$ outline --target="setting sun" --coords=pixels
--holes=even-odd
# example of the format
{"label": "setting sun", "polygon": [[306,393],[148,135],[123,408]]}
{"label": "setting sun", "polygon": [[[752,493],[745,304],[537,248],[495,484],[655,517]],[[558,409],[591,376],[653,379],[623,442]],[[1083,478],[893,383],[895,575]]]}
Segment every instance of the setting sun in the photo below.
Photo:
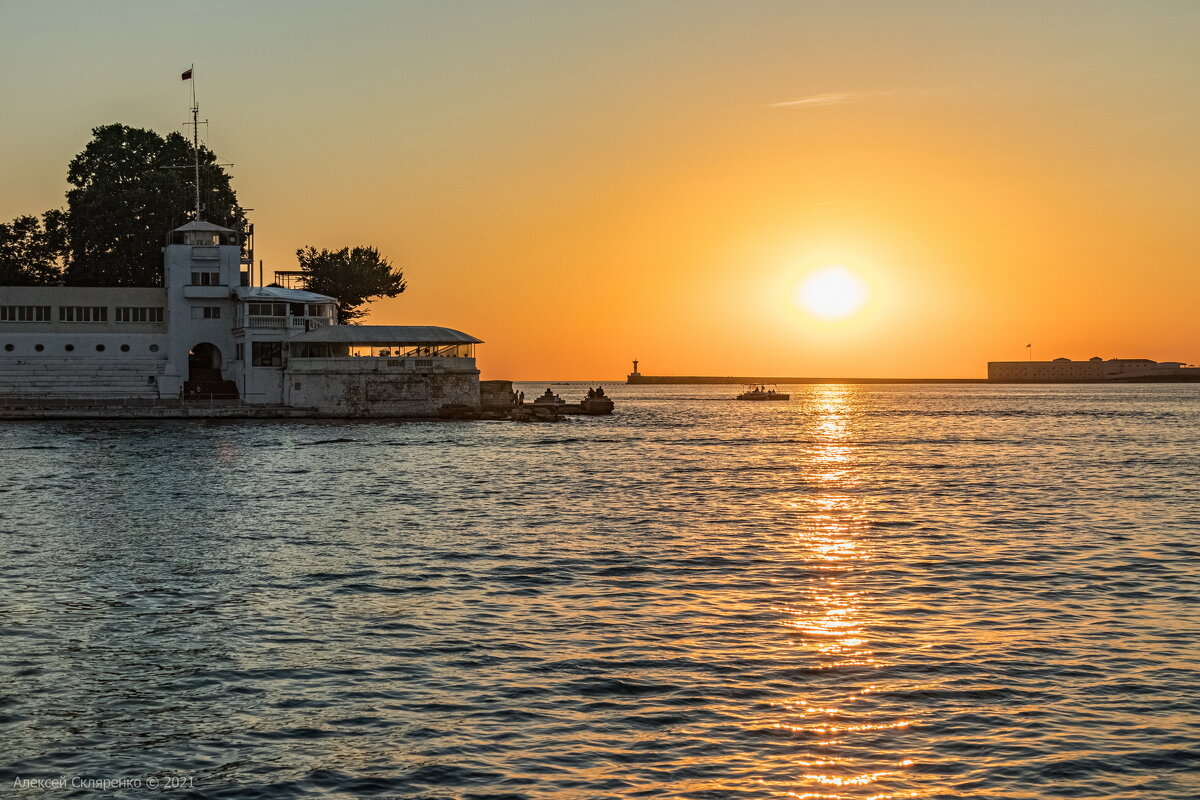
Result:
{"label": "setting sun", "polygon": [[866,291],[861,281],[843,267],[834,266],[820,270],[810,275],[798,289],[796,296],[801,306],[814,315],[826,319],[838,319],[848,316],[861,308],[866,298]]}

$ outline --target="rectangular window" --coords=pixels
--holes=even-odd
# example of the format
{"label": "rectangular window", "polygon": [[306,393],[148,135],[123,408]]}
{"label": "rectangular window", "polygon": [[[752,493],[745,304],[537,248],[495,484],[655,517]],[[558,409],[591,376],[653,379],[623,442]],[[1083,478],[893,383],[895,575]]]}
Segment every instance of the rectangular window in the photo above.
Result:
{"label": "rectangular window", "polygon": [[327,317],[327,309],[325,305],[319,304],[309,304],[307,307],[307,315],[310,317]]}
{"label": "rectangular window", "polygon": [[235,348],[235,360],[240,361],[244,361],[244,356],[245,348],[244,343],[236,343]]}
{"label": "rectangular window", "polygon": [[221,307],[192,307],[192,319],[219,319],[221,316]]}
{"label": "rectangular window", "polygon": [[248,309],[250,316],[286,316],[286,304],[282,303],[248,303]]}
{"label": "rectangular window", "polygon": [[252,362],[253,366],[275,367],[282,366],[282,342],[252,342]]}
{"label": "rectangular window", "polygon": [[100,307],[82,306],[78,307],[66,306],[61,306],[59,309],[59,321],[66,322],[107,322],[107,307]]}
{"label": "rectangular window", "polygon": [[218,271],[193,271],[191,274],[191,285],[212,286],[221,285],[220,279],[220,275]]}
{"label": "rectangular window", "polygon": [[163,323],[163,307],[116,307],[115,312],[115,321],[119,323]]}
{"label": "rectangular window", "polygon": [[46,322],[51,321],[51,306],[0,306],[0,322]]}

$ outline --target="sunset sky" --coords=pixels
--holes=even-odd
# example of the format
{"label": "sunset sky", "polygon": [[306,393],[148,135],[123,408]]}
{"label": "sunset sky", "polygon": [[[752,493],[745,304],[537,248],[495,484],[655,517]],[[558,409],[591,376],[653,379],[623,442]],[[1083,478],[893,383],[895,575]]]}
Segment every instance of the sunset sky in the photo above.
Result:
{"label": "sunset sky", "polygon": [[[296,248],[375,245],[407,272],[409,292],[375,305],[368,323],[447,325],[486,340],[478,355],[485,378],[617,380],[636,356],[647,374],[983,377],[987,360],[1035,358],[1142,357],[1200,362],[1200,2],[800,2],[568,2],[23,2],[0,0],[0,220],[64,205],[66,163],[87,144],[92,126],[115,122],[167,132],[182,129],[191,97],[179,74],[192,63],[209,145],[227,161],[268,269],[294,269]],[[805,305],[801,285],[811,273],[833,267],[860,285],[864,303],[837,319],[822,318]]]}

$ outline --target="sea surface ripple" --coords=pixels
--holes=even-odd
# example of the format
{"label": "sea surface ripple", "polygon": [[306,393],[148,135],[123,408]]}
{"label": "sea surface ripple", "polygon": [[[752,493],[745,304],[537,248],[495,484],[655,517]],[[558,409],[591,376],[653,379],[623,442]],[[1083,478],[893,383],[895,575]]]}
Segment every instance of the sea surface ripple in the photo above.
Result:
{"label": "sea surface ripple", "polygon": [[[55,422],[6,424],[0,436],[0,788],[16,796],[97,797],[94,788],[13,788],[23,778],[141,779],[188,776],[190,789],[105,791],[107,797],[303,798],[1050,798],[1173,800],[1200,796],[1200,493],[1200,386],[794,386],[790,403],[735,403],[736,387],[613,387],[618,415],[559,424],[342,422]],[[573,398],[584,386],[555,387]]]}

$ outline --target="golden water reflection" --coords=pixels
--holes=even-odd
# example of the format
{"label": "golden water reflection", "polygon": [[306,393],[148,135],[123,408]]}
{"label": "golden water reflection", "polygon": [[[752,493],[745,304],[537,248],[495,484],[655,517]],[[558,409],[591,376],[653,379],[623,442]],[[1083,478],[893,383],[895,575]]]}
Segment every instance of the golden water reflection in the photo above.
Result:
{"label": "golden water reflection", "polygon": [[847,681],[838,684],[828,683],[777,705],[781,719],[774,726],[805,740],[810,750],[793,763],[802,768],[807,791],[787,791],[789,797],[836,800],[914,797],[913,793],[878,792],[903,780],[911,759],[867,761],[854,746],[856,737],[907,728],[913,720],[888,718],[872,710],[872,704],[865,701],[873,690],[864,671],[886,666],[873,650],[869,601],[854,579],[877,557],[870,539],[871,515],[859,491],[864,468],[856,446],[855,386],[816,386],[800,409],[804,431],[804,490],[784,503],[796,522],[793,545],[813,573],[800,588],[798,602],[776,606],[798,649],[797,662],[816,672],[828,670],[846,671]]}

